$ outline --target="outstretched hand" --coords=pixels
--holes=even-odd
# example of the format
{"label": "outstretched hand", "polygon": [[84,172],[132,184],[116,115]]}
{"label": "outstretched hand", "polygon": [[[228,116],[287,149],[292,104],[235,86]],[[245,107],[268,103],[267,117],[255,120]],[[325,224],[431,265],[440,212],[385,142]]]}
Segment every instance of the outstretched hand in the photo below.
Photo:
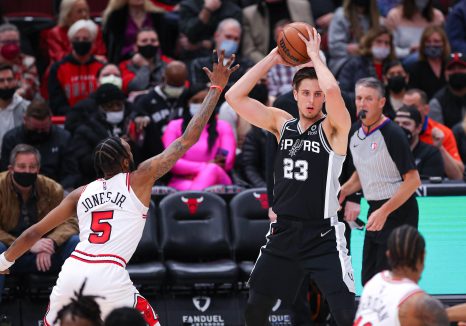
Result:
{"label": "outstretched hand", "polygon": [[313,58],[319,57],[320,46],[321,40],[321,36],[314,27],[312,30],[308,27],[306,27],[308,33],[309,39],[309,41],[303,34],[299,33],[297,34],[306,45],[306,47],[307,53],[310,59],[313,60]]}
{"label": "outstretched hand", "polygon": [[203,67],[203,69],[207,75],[210,80],[211,84],[219,86],[223,88],[225,87],[231,74],[239,69],[239,63],[233,67],[231,66],[235,60],[235,54],[233,54],[227,61],[224,65],[224,51],[222,50],[217,60],[217,53],[215,49],[213,55],[214,57],[213,68],[211,72],[207,67]]}

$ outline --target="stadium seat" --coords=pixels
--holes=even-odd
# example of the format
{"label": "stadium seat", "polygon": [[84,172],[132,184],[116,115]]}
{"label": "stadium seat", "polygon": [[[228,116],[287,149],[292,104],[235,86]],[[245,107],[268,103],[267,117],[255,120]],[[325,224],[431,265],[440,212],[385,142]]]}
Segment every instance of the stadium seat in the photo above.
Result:
{"label": "stadium seat", "polygon": [[161,261],[161,256],[158,238],[157,218],[155,204],[151,202],[143,234],[136,250],[132,258],[127,267],[127,269],[133,282],[136,286],[149,287],[161,285],[165,283],[166,273],[166,269],[164,265]]}
{"label": "stadium seat", "polygon": [[235,252],[235,256],[239,266],[240,272],[240,280],[245,281],[248,279],[253,267],[255,261],[258,256],[260,248],[266,243],[266,235],[268,231],[270,222],[268,218],[268,202],[266,188],[256,188],[243,191],[234,197],[230,203],[230,214],[234,241],[233,245]]}
{"label": "stadium seat", "polygon": [[238,268],[232,258],[231,245],[229,239],[229,229],[226,205],[223,199],[215,194],[205,192],[187,191],[170,194],[161,201],[159,207],[161,226],[161,246],[166,262],[169,277],[172,286],[194,286],[198,284],[212,284],[216,285],[237,283]]}

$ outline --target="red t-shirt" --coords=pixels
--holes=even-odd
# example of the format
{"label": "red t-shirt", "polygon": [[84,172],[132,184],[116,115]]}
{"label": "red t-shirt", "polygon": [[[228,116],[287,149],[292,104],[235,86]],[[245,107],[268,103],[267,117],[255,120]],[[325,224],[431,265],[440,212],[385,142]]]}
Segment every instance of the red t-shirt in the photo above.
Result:
{"label": "red t-shirt", "polygon": [[451,129],[440,123],[426,117],[420,136],[420,140],[428,144],[433,144],[432,133],[432,128],[438,128],[444,133],[444,137],[443,146],[448,153],[457,161],[461,161],[461,157],[460,157],[455,137]]}

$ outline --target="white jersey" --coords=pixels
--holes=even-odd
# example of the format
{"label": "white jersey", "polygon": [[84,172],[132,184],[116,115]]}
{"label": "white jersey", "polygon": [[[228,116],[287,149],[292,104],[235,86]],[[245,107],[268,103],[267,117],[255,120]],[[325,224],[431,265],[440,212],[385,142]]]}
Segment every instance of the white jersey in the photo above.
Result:
{"label": "white jersey", "polygon": [[73,257],[84,261],[98,259],[105,259],[124,267],[135,251],[142,235],[146,219],[148,208],[142,204],[130,187],[130,173],[120,173],[107,180],[99,179],[87,185],[80,196],[77,206],[77,211],[80,233],[80,242],[73,253]]}
{"label": "white jersey", "polygon": [[404,301],[414,294],[424,292],[416,283],[408,279],[396,280],[393,279],[390,271],[384,271],[375,275],[365,286],[362,293],[354,324],[354,326],[370,325],[387,326],[399,326],[400,322],[398,317],[399,307]]}

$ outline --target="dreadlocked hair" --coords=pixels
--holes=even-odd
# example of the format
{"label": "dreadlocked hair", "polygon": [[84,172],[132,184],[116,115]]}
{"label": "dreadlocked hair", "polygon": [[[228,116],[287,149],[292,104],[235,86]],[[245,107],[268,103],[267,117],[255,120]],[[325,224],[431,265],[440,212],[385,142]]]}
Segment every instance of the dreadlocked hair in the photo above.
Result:
{"label": "dreadlocked hair", "polygon": [[100,308],[95,299],[100,297],[96,296],[83,295],[83,292],[87,279],[83,283],[79,291],[80,292],[74,292],[75,297],[71,298],[71,302],[67,305],[62,308],[57,314],[54,324],[55,324],[59,321],[62,322],[65,317],[69,314],[72,318],[77,317],[83,318],[93,323],[93,326],[100,326],[104,323],[101,318],[101,312]]}
{"label": "dreadlocked hair", "polygon": [[404,225],[394,229],[389,236],[387,246],[389,254],[388,259],[389,264],[392,270],[399,268],[407,267],[415,271],[417,270],[417,263],[422,260],[425,250],[425,241],[423,237],[416,228],[408,225]]}
{"label": "dreadlocked hair", "polygon": [[114,137],[109,137],[100,142],[96,147],[94,151],[94,166],[96,173],[98,177],[103,177],[106,175],[113,175],[121,172],[121,162],[122,158],[130,158],[126,150],[122,144],[120,137],[112,136]]}

